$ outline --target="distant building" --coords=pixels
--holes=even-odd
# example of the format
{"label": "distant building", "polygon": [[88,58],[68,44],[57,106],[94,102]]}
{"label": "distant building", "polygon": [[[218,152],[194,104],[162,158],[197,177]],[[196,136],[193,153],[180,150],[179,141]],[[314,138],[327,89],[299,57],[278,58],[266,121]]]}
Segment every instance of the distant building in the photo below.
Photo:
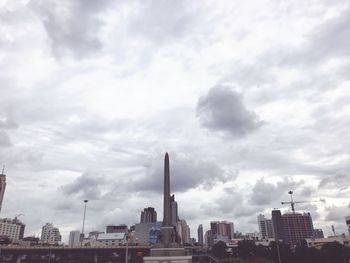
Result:
{"label": "distant building", "polygon": [[78,247],[80,244],[80,231],[71,231],[69,235],[69,244],[68,242],[69,247]]}
{"label": "distant building", "polygon": [[0,235],[5,236],[6,236],[12,241],[23,239],[24,234],[25,226],[21,221],[16,218],[15,219],[3,218],[5,219],[0,219]]}
{"label": "distant building", "polygon": [[229,240],[234,238],[234,227],[232,222],[224,221],[214,221],[210,222],[210,228],[212,236],[212,237],[217,238],[214,236],[226,236],[228,239]]}
{"label": "distant building", "polygon": [[61,237],[60,232],[58,228],[54,227],[52,223],[47,223],[42,227],[41,240],[43,243],[52,244],[57,244],[61,242]]}
{"label": "distant building", "polygon": [[324,234],[322,229],[314,229],[313,239],[314,238],[324,238]]}
{"label": "distant building", "polygon": [[176,227],[177,225],[178,220],[179,222],[178,213],[178,205],[176,201],[175,202],[175,198],[173,194],[171,197],[171,211],[172,221],[172,225]]}
{"label": "distant building", "polygon": [[284,242],[289,245],[294,246],[300,242],[301,240],[312,237],[314,233],[314,231],[312,219],[310,213],[286,213],[282,215],[283,226],[284,228],[284,235],[285,239]]}
{"label": "distant building", "polygon": [[260,233],[256,232],[251,232],[253,233],[247,233],[243,236],[247,239],[254,240],[258,240],[260,237]]}
{"label": "distant building", "polygon": [[348,233],[350,236],[350,216],[346,216],[348,217],[345,217],[346,224],[348,229]]}
{"label": "distant building", "polygon": [[127,225],[123,224],[119,225],[110,225],[106,226],[106,233],[125,233],[129,230],[128,229]]}
{"label": "distant building", "polygon": [[124,233],[103,233],[98,235],[97,240],[107,246],[122,246],[126,244],[126,234]]}
{"label": "distant building", "polygon": [[198,243],[202,245],[203,245],[203,227],[201,223],[198,227],[197,231],[198,237]]}
{"label": "distant building", "polygon": [[279,241],[283,241],[285,239],[284,236],[284,230],[282,216],[281,211],[277,209],[273,209],[275,210],[272,210],[271,218],[272,222],[274,237],[275,239]]}
{"label": "distant building", "polygon": [[207,248],[211,248],[213,246],[213,242],[211,230],[207,230],[205,233],[204,238],[205,245]]}
{"label": "distant building", "polygon": [[257,220],[258,220],[258,224],[260,236],[260,239],[267,239],[272,238],[274,237],[273,232],[272,220],[270,219],[265,218],[265,216],[261,214],[259,214]]}
{"label": "distant building", "polygon": [[182,219],[177,222],[177,231],[179,236],[181,240],[181,244],[191,244],[190,231],[190,229],[188,225],[187,224],[186,220],[182,220]]}
{"label": "distant building", "polygon": [[3,200],[4,199],[4,195],[6,186],[6,175],[4,173],[4,169],[2,169],[2,171],[0,175],[0,212],[1,212]]}
{"label": "distant building", "polygon": [[347,247],[350,247],[350,239],[349,237],[344,235],[339,235],[341,236],[337,236],[325,238],[306,238],[305,240],[308,246],[308,247],[312,247],[320,249],[321,248],[325,245],[331,243],[337,242]]}
{"label": "distant building", "polygon": [[141,245],[146,245],[155,244],[157,241],[158,235],[160,234],[160,230],[162,223],[163,222],[156,222],[152,223],[145,223],[135,224],[135,229],[133,237],[133,242],[138,244]]}
{"label": "distant building", "polygon": [[141,212],[140,224],[141,223],[152,223],[157,222],[157,214],[154,208],[152,207],[148,207],[143,209],[145,210]]}
{"label": "distant building", "polygon": [[90,233],[89,231],[88,239],[95,239],[96,240],[98,236],[98,235],[103,233],[105,232],[97,231],[91,231]]}

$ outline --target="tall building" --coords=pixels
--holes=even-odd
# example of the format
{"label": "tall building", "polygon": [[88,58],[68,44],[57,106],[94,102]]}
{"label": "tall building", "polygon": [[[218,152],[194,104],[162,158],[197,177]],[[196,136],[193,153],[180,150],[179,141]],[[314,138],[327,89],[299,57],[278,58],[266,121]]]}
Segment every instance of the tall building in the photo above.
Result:
{"label": "tall building", "polygon": [[189,226],[188,226],[186,221],[181,219],[177,223],[177,231],[180,238],[182,244],[190,244],[191,242],[190,234],[190,230]]}
{"label": "tall building", "polygon": [[9,237],[12,241],[17,240],[23,239],[24,234],[25,226],[21,221],[16,218],[15,219],[3,218],[5,219],[0,219],[0,235]]}
{"label": "tall building", "polygon": [[4,168],[3,168],[1,173],[0,176],[0,213],[1,211],[2,205],[5,191],[6,185],[6,176],[4,172]]}
{"label": "tall building", "polygon": [[211,229],[210,227],[212,237],[216,238],[218,236],[227,237],[228,241],[229,240],[234,238],[234,227],[232,222],[224,221],[211,221],[210,223]]}
{"label": "tall building", "polygon": [[54,244],[58,244],[60,241],[61,243],[61,237],[60,232],[58,228],[54,227],[52,223],[47,223],[42,227],[41,240],[43,243]]}
{"label": "tall building", "polygon": [[197,231],[198,235],[198,243],[202,245],[203,245],[203,227],[201,223],[198,227]]}
{"label": "tall building", "polygon": [[350,216],[346,216],[345,219],[348,230],[348,234],[350,235]]}
{"label": "tall building", "polygon": [[141,212],[141,216],[140,223],[152,223],[157,222],[157,214],[154,208],[152,207],[148,207],[143,209],[145,210]]}
{"label": "tall building", "polygon": [[179,221],[178,214],[178,205],[176,201],[175,202],[175,198],[173,194],[171,197],[171,218],[172,224],[173,226],[177,226],[177,222]]}
{"label": "tall building", "polygon": [[275,209],[271,212],[272,227],[275,239],[281,241],[285,240],[284,239],[284,231],[282,217],[281,210]]}
{"label": "tall building", "polygon": [[292,246],[294,246],[299,243],[302,239],[309,238],[313,237],[314,231],[312,219],[310,213],[286,213],[282,215],[282,219],[284,231],[284,235],[285,239],[284,242]]}
{"label": "tall building", "polygon": [[211,230],[207,230],[205,233],[204,238],[205,245],[207,248],[211,248],[213,246],[213,242]]}
{"label": "tall building", "polygon": [[68,242],[69,247],[78,247],[80,244],[80,231],[71,231],[69,235],[69,244]]}
{"label": "tall building", "polygon": [[265,218],[265,216],[261,214],[257,217],[258,222],[260,237],[260,239],[265,239],[272,238],[274,237],[273,232],[272,220],[270,219]]}

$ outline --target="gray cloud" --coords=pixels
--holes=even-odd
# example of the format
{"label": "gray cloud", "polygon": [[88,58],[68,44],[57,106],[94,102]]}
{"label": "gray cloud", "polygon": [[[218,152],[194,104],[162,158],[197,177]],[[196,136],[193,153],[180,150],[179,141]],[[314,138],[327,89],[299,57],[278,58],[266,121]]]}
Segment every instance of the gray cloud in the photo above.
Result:
{"label": "gray cloud", "polygon": [[10,138],[6,132],[5,131],[1,131],[0,129],[0,146],[4,147],[8,147],[12,146],[12,143]]}
{"label": "gray cloud", "polygon": [[97,15],[101,11],[112,1],[108,0],[97,1],[89,0],[78,0],[76,1],[32,1],[30,6],[38,16],[42,22],[51,41],[52,49],[53,52],[56,57],[60,57],[66,55],[73,55],[77,58],[83,58],[102,49],[102,44],[99,38],[99,31],[103,24]]}
{"label": "gray cloud", "polygon": [[349,216],[350,212],[350,202],[348,205],[338,206],[334,206],[326,207],[327,214],[325,219],[329,221],[334,221],[343,222],[344,224],[345,216]]}
{"label": "gray cloud", "polygon": [[258,129],[262,124],[257,115],[253,112],[248,110],[243,103],[242,95],[233,90],[228,87],[222,86],[216,86],[211,88],[207,94],[199,99],[197,106],[197,115],[201,124],[209,129],[216,131],[220,131],[231,135],[234,137],[242,137]]}
{"label": "gray cloud", "polygon": [[328,189],[330,188],[334,189],[335,188],[341,190],[345,190],[349,188],[350,176],[348,173],[338,172],[339,173],[322,178],[319,184],[319,188],[324,188]]}
{"label": "gray cloud", "polygon": [[[171,181],[172,192],[182,192],[192,188],[202,186],[207,189],[211,188],[219,182],[225,182],[234,179],[237,175],[237,171],[230,171],[222,169],[214,160],[199,160],[194,157],[183,154],[170,154],[170,163]],[[163,188],[163,156],[157,155],[152,159],[148,160],[145,165],[146,170],[145,175],[135,180],[136,190],[148,190],[161,192]]]}

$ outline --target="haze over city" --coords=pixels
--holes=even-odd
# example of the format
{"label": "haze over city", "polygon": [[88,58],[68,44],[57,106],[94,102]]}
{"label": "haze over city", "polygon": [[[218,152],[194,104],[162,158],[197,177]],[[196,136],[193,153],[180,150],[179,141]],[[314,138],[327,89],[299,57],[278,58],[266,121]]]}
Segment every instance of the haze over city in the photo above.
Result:
{"label": "haze over city", "polygon": [[7,185],[0,217],[13,217],[24,213],[21,219],[26,225],[26,235],[39,234],[45,222],[52,222],[59,228],[65,242],[71,230],[81,229],[84,198],[89,200],[85,223],[86,231],[103,230],[107,224],[134,224],[140,221],[140,212],[147,206],[153,207],[162,215],[163,156],[166,151],[170,154],[171,193],[175,194],[180,218],[186,219],[195,237],[199,223],[207,230],[211,220],[226,220],[234,222],[235,231],[253,232],[258,230],[257,217],[260,213],[270,215],[273,208],[290,209],[280,203],[289,200],[288,190],[294,190],[296,200],[327,200],[323,203],[298,204],[295,210],[311,212],[314,226],[331,235],[331,224],[339,234],[347,232],[344,217],[349,215],[350,125],[349,113],[350,3],[346,1],[315,0],[311,1],[133,1],[118,2],[110,0],[12,1],[0,1],[0,164],[5,165]]}

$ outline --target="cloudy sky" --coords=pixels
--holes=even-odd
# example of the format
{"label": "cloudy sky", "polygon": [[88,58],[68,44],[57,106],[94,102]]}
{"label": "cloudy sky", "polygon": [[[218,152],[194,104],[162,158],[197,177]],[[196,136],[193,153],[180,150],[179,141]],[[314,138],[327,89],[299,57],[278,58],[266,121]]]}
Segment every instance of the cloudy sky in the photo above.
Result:
{"label": "cloudy sky", "polygon": [[6,165],[7,185],[1,217],[13,217],[19,213],[27,226],[26,235],[38,234],[44,222],[53,222],[66,238],[69,231],[82,228],[83,199],[89,199],[86,226],[87,231],[104,229],[107,224],[137,224],[143,207],[154,206],[162,220],[162,174],[164,153],[168,150],[171,161],[172,190],[178,202],[180,218],[186,219],[192,229],[192,236],[196,236],[196,228],[201,222],[207,230],[211,219],[234,221],[236,231],[249,232],[257,230],[256,217],[260,212],[269,217],[272,208],[288,209],[279,203],[289,199],[287,191],[293,188],[296,200],[313,200],[326,199],[326,203],[308,203],[297,206],[298,211],[311,211],[315,226],[330,234],[330,226],[334,224],[338,233],[346,232],[344,216],[349,215],[350,145],[350,1],[334,0],[309,0],[180,1],[162,0],[153,1],[73,0],[0,0],[0,163]]}

